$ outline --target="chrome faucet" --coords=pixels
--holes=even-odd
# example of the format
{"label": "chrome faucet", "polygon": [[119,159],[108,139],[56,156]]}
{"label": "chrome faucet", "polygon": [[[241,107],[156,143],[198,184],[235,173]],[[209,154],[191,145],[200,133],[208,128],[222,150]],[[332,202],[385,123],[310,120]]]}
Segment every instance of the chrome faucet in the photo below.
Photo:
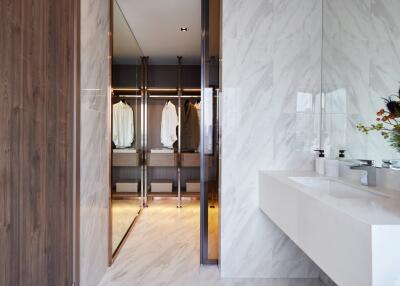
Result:
{"label": "chrome faucet", "polygon": [[361,178],[361,184],[367,186],[376,186],[376,171],[375,162],[374,160],[370,160],[358,159],[360,160],[356,160],[357,164],[349,167],[351,168],[349,169],[357,170],[361,170],[366,171],[364,175]]}
{"label": "chrome faucet", "polygon": [[382,162],[382,168],[389,168],[393,170],[400,170],[400,160],[392,159],[383,159]]}

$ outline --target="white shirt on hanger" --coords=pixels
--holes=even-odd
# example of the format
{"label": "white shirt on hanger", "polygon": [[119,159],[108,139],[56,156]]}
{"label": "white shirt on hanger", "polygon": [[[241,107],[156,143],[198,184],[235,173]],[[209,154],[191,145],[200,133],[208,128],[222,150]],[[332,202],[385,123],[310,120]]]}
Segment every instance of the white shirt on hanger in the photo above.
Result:
{"label": "white shirt on hanger", "polygon": [[163,146],[169,148],[173,148],[173,145],[175,141],[177,141],[176,127],[178,126],[178,118],[176,110],[175,105],[168,101],[165,105],[162,112],[161,127],[161,142]]}
{"label": "white shirt on hanger", "polygon": [[134,139],[134,117],[132,108],[127,104],[126,104],[121,101],[113,105],[113,141],[117,148],[123,148],[130,147]]}

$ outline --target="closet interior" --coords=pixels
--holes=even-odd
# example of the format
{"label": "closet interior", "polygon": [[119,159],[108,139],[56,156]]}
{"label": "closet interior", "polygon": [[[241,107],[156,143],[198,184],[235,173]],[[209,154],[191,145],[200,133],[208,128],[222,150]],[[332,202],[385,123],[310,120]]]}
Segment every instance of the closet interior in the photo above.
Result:
{"label": "closet interior", "polygon": [[111,43],[112,55],[112,91],[110,95],[110,101],[112,108],[110,116],[111,133],[110,152],[111,187],[110,194],[110,222],[109,241],[110,263],[114,260],[142,210],[142,200],[141,195],[143,166],[141,162],[142,138],[141,134],[143,118],[140,70],[142,51],[117,1],[112,0],[112,39]]}
{"label": "closet interior", "polygon": [[[121,104],[128,104],[133,111],[136,140],[132,146],[115,144],[113,151],[113,187],[112,198],[140,198],[142,207],[147,207],[150,199],[161,197],[167,197],[176,198],[177,207],[182,207],[182,198],[198,198],[200,194],[200,102],[201,98],[200,81],[200,66],[192,65],[183,65],[183,57],[177,57],[177,65],[150,65],[150,57],[141,57],[140,74],[141,87],[113,87],[113,130],[121,127],[114,122]],[[118,136],[114,134],[116,138],[125,137],[125,133]]]}
{"label": "closet interior", "polygon": [[[111,217],[111,231],[113,238],[112,258],[115,258],[140,215],[145,214],[147,207],[158,206],[177,208],[177,214],[185,207],[194,209],[200,226],[200,251],[201,263],[215,263],[218,256],[218,218],[219,214],[218,199],[219,164],[219,39],[218,33],[219,1],[215,2],[209,10],[213,13],[208,16],[208,8],[200,1],[183,1],[178,9],[170,9],[170,5],[162,1],[141,1],[113,0],[112,58],[111,119],[112,132],[111,165],[111,184],[110,197],[112,206]],[[213,27],[209,32],[205,30],[208,26]],[[160,9],[154,10],[155,2]],[[210,22],[203,28],[201,24]]]}

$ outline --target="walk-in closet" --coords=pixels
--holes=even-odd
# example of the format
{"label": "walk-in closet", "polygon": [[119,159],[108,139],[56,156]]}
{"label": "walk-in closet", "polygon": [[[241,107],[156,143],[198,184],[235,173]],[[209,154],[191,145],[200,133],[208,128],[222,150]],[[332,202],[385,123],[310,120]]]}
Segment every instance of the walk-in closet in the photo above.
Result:
{"label": "walk-in closet", "polygon": [[143,118],[140,69],[142,53],[139,45],[135,38],[117,1],[112,0],[112,39],[111,43],[112,51],[112,85],[110,97],[112,109],[110,113],[111,139],[110,145],[111,149],[110,153],[111,171],[110,178],[111,182],[110,199],[110,262],[115,257],[122,247],[123,243],[133,226],[142,209],[142,173],[143,166],[141,158],[142,140],[141,134]]}
{"label": "walk-in closet", "polygon": [[112,106],[110,119],[112,128],[111,157],[111,180],[110,201],[112,206],[110,215],[111,221],[110,233],[112,238],[111,261],[117,256],[127,237],[135,235],[135,225],[147,208],[175,208],[177,217],[182,208],[189,207],[194,209],[195,220],[201,221],[201,230],[193,229],[199,234],[201,245],[201,263],[214,263],[218,256],[218,190],[219,134],[218,130],[219,74],[218,48],[211,52],[209,36],[202,36],[202,18],[201,1],[180,2],[182,7],[177,6],[176,14],[183,17],[173,17],[161,9],[158,2],[157,9],[152,5],[155,0],[150,3],[137,1],[113,0],[112,55],[112,85],[110,94]]}
{"label": "walk-in closet", "polygon": [[162,197],[176,198],[176,207],[182,207],[182,198],[199,198],[200,192],[200,118],[201,114],[200,105],[201,101],[200,88],[200,65],[183,65],[184,59],[178,55],[175,65],[161,66],[151,64],[151,58],[147,57],[143,59],[144,83],[143,93],[145,98],[144,102],[145,116],[143,148],[145,159],[144,203],[146,207],[151,199]]}

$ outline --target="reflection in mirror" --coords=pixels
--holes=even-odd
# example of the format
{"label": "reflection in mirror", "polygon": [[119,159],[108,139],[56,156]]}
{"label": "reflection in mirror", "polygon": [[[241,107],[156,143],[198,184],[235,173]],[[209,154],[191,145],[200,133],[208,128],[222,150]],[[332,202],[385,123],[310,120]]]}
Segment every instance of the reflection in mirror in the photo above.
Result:
{"label": "reflection in mirror", "polygon": [[[113,87],[113,139],[114,143],[112,177],[113,229],[114,253],[118,253],[127,229],[131,229],[132,217],[139,211],[141,216],[140,223],[135,226],[135,230],[142,227],[141,238],[151,242],[163,239],[163,247],[191,251],[184,255],[195,259],[200,245],[202,263],[216,263],[218,256],[219,205],[218,200],[219,153],[218,110],[220,22],[219,1],[211,1],[210,10],[202,9],[202,0],[181,1],[178,6],[161,0],[149,1],[116,0],[114,4],[113,57],[112,83]],[[121,136],[117,132],[128,126],[134,126],[134,131],[128,130]],[[119,110],[125,110],[129,108],[126,115],[121,116]],[[201,228],[201,241],[199,246],[197,238]],[[145,220],[149,215],[158,219]],[[202,21],[201,14],[209,21]],[[206,25],[202,34],[201,24]],[[141,212],[140,204],[146,208]],[[129,124],[119,124],[128,120]],[[141,47],[146,55],[142,56]]]}
{"label": "reflection in mirror", "polygon": [[374,5],[368,4],[368,1],[357,1],[358,5],[354,5],[354,1],[330,0],[323,3],[323,33],[322,88],[323,93],[322,110],[323,114],[322,127],[322,148],[326,151],[327,157],[334,158],[338,157],[339,150],[346,149],[346,157],[353,159],[374,159],[379,163],[384,159],[394,159],[400,157],[400,151],[392,147],[390,141],[382,136],[380,131],[376,132],[372,131],[367,134],[360,131],[357,125],[362,124],[366,126],[377,123],[377,112],[383,108],[387,109],[383,98],[387,98],[398,91],[400,78],[400,51],[398,43],[400,32],[400,19],[397,14],[399,7],[398,1],[375,1]]}
{"label": "reflection in mirror", "polygon": [[111,244],[113,256],[117,254],[123,242],[133,225],[136,218],[141,210],[140,190],[141,186],[141,169],[139,157],[140,141],[140,124],[141,120],[140,107],[141,103],[140,92],[132,89],[139,87],[140,58],[142,55],[140,48],[133,34],[117,1],[113,0],[113,28],[112,57],[113,61],[112,84],[113,89],[112,100],[113,107],[112,118],[112,136],[113,140],[112,161],[111,219]]}

